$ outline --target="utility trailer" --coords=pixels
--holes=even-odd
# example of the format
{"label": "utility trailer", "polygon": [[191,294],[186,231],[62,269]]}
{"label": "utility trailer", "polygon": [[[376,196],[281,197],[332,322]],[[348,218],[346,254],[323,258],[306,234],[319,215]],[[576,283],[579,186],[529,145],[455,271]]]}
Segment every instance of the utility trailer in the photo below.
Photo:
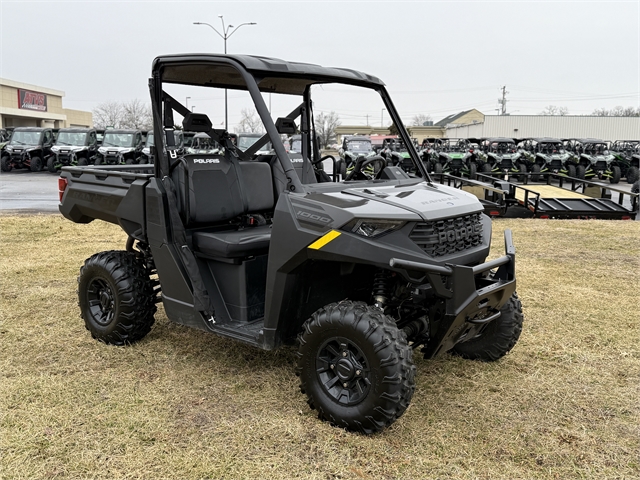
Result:
{"label": "utility trailer", "polygon": [[547,183],[516,183],[509,177],[505,180],[478,173],[478,180],[474,181],[445,174],[433,176],[441,183],[465,190],[477,196],[485,208],[485,213],[493,217],[505,215],[508,209],[518,206],[523,207],[533,214],[533,218],[586,219],[605,219],[632,220],[637,217],[639,206],[639,195],[623,189],[553,173],[537,174],[545,179]]}

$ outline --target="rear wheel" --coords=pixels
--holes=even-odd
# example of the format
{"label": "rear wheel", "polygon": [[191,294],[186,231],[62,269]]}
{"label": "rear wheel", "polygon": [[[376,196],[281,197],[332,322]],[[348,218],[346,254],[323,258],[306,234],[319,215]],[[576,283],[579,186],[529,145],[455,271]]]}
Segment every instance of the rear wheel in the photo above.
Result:
{"label": "rear wheel", "polygon": [[621,178],[621,170],[619,166],[612,166],[611,169],[611,175],[609,179],[611,184],[618,184]]}
{"label": "rear wheel", "polygon": [[298,336],[299,346],[296,373],[300,376],[302,393],[306,393],[310,407],[318,410],[319,418],[336,426],[368,434],[380,431],[390,425],[402,415],[407,408],[415,389],[415,367],[412,360],[412,350],[407,343],[404,333],[400,332],[394,322],[377,309],[362,302],[344,301],[328,305],[315,312],[304,324],[302,333]]}
{"label": "rear wheel", "polygon": [[55,156],[53,156],[49,158],[47,162],[47,168],[50,173],[58,173],[55,164],[56,159]]}
{"label": "rear wheel", "polygon": [[122,345],[133,343],[143,338],[150,330],[154,322],[154,314],[156,310],[154,290],[143,261],[132,252],[118,251],[106,251],[94,255],[85,261],[78,278],[78,289],[79,305],[86,327],[94,338],[107,344]]}
{"label": "rear wheel", "polygon": [[4,172],[9,172],[13,169],[10,163],[10,157],[8,156],[2,156],[0,160],[0,170]]}
{"label": "rear wheel", "polygon": [[38,172],[42,170],[43,168],[43,163],[41,158],[36,156],[30,158],[30,170],[33,172]]}
{"label": "rear wheel", "polygon": [[457,344],[452,350],[452,353],[456,354],[468,359],[486,361],[495,361],[502,357],[514,347],[518,340],[522,330],[523,319],[522,306],[520,300],[515,292],[500,310],[501,316],[487,325],[487,326],[477,337],[462,343]]}
{"label": "rear wheel", "polygon": [[627,183],[632,184],[636,181],[637,181],[640,176],[640,170],[636,167],[629,167],[626,173],[626,179]]}
{"label": "rear wheel", "polygon": [[576,178],[584,180],[586,177],[586,168],[582,165],[577,165],[576,168]]}

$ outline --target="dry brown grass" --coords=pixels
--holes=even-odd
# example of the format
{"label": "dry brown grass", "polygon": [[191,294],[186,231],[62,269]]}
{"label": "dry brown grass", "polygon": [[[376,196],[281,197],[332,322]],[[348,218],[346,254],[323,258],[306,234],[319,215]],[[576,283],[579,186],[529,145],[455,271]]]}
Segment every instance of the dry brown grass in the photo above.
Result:
{"label": "dry brown grass", "polygon": [[97,251],[123,247],[125,238],[118,227],[101,223],[76,225],[56,216],[1,216],[1,230],[0,423],[0,477],[7,479],[58,478],[199,479],[212,478],[414,479],[433,478],[490,479],[573,478],[639,478],[639,292],[640,222],[496,220],[493,256],[502,253],[502,228],[512,228],[518,251],[519,292],[525,308],[525,330],[514,350],[495,365],[472,362],[448,356],[435,361],[418,360],[417,389],[408,412],[385,433],[367,437],[341,431],[317,420],[299,392],[293,369],[293,349],[265,352],[228,340],[169,323],[160,307],[155,328],[140,344],[125,348],[110,347],[92,340],[79,318],[76,303],[76,275],[83,260]]}

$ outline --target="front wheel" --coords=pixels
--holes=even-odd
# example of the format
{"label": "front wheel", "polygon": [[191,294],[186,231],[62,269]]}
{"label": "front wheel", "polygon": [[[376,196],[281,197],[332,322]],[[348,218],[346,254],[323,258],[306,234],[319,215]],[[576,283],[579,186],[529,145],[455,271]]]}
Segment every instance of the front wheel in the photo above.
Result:
{"label": "front wheel", "polygon": [[84,157],[80,157],[77,162],[77,165],[80,166],[87,166],[88,164],[88,160]]}
{"label": "front wheel", "polygon": [[2,156],[0,160],[0,170],[4,172],[9,172],[13,169],[10,163],[10,157],[8,156]]}
{"label": "front wheel", "polygon": [[576,166],[574,165],[567,165],[566,167],[567,175],[568,177],[575,178],[576,176]]}
{"label": "front wheel", "polygon": [[534,164],[532,167],[532,173],[531,180],[535,182],[538,182],[540,179],[541,166],[537,164]]}
{"label": "front wheel", "polygon": [[47,162],[47,168],[50,173],[54,173],[55,174],[57,173],[57,169],[55,163],[56,159],[55,156],[53,156],[49,158]]}
{"label": "front wheel", "polygon": [[482,166],[482,172],[486,174],[490,174],[492,171],[492,166],[488,163],[484,163]]}
{"label": "front wheel", "polygon": [[486,328],[476,337],[465,342],[457,344],[452,350],[453,353],[468,359],[486,361],[495,361],[504,356],[515,346],[521,334],[523,321],[522,305],[516,293],[513,293],[507,303],[500,309],[501,315],[486,326]]}
{"label": "front wheel", "polygon": [[377,309],[362,302],[344,301],[328,305],[315,312],[303,325],[303,330],[298,337],[299,346],[296,372],[301,381],[300,388],[308,396],[308,403],[312,409],[317,409],[319,418],[336,426],[367,434],[381,431],[400,417],[407,408],[415,389],[415,366],[412,360],[412,353],[405,336],[390,318]]}
{"label": "front wheel", "polygon": [[475,163],[473,162],[472,161],[469,165],[469,178],[472,180],[476,180],[477,178],[477,167]]}
{"label": "front wheel", "polygon": [[441,163],[440,162],[436,162],[434,165],[434,173],[437,174],[442,174],[443,172],[443,167]]}
{"label": "front wheel", "polygon": [[581,165],[577,165],[576,168],[576,176],[578,179],[585,180],[586,176],[586,170],[585,166]]}
{"label": "front wheel", "polygon": [[40,157],[35,156],[30,158],[30,170],[33,172],[38,172],[42,170],[43,166],[43,165],[42,161]]}
{"label": "front wheel", "polygon": [[94,255],[85,261],[78,278],[78,289],[79,305],[86,327],[94,338],[107,344],[120,345],[130,344],[142,339],[151,329],[154,322],[154,314],[156,310],[154,289],[143,261],[132,252],[120,251],[106,251]]}
{"label": "front wheel", "polygon": [[611,175],[609,179],[611,184],[618,184],[621,178],[621,170],[619,166],[612,166],[611,169]]}

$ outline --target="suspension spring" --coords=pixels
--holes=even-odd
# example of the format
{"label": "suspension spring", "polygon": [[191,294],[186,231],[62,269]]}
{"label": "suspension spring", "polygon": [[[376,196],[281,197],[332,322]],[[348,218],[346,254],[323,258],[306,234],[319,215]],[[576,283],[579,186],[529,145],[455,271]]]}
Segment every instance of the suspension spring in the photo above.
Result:
{"label": "suspension spring", "polygon": [[372,296],[374,301],[374,306],[382,310],[390,297],[391,283],[391,279],[390,272],[383,270],[379,270],[374,277]]}

